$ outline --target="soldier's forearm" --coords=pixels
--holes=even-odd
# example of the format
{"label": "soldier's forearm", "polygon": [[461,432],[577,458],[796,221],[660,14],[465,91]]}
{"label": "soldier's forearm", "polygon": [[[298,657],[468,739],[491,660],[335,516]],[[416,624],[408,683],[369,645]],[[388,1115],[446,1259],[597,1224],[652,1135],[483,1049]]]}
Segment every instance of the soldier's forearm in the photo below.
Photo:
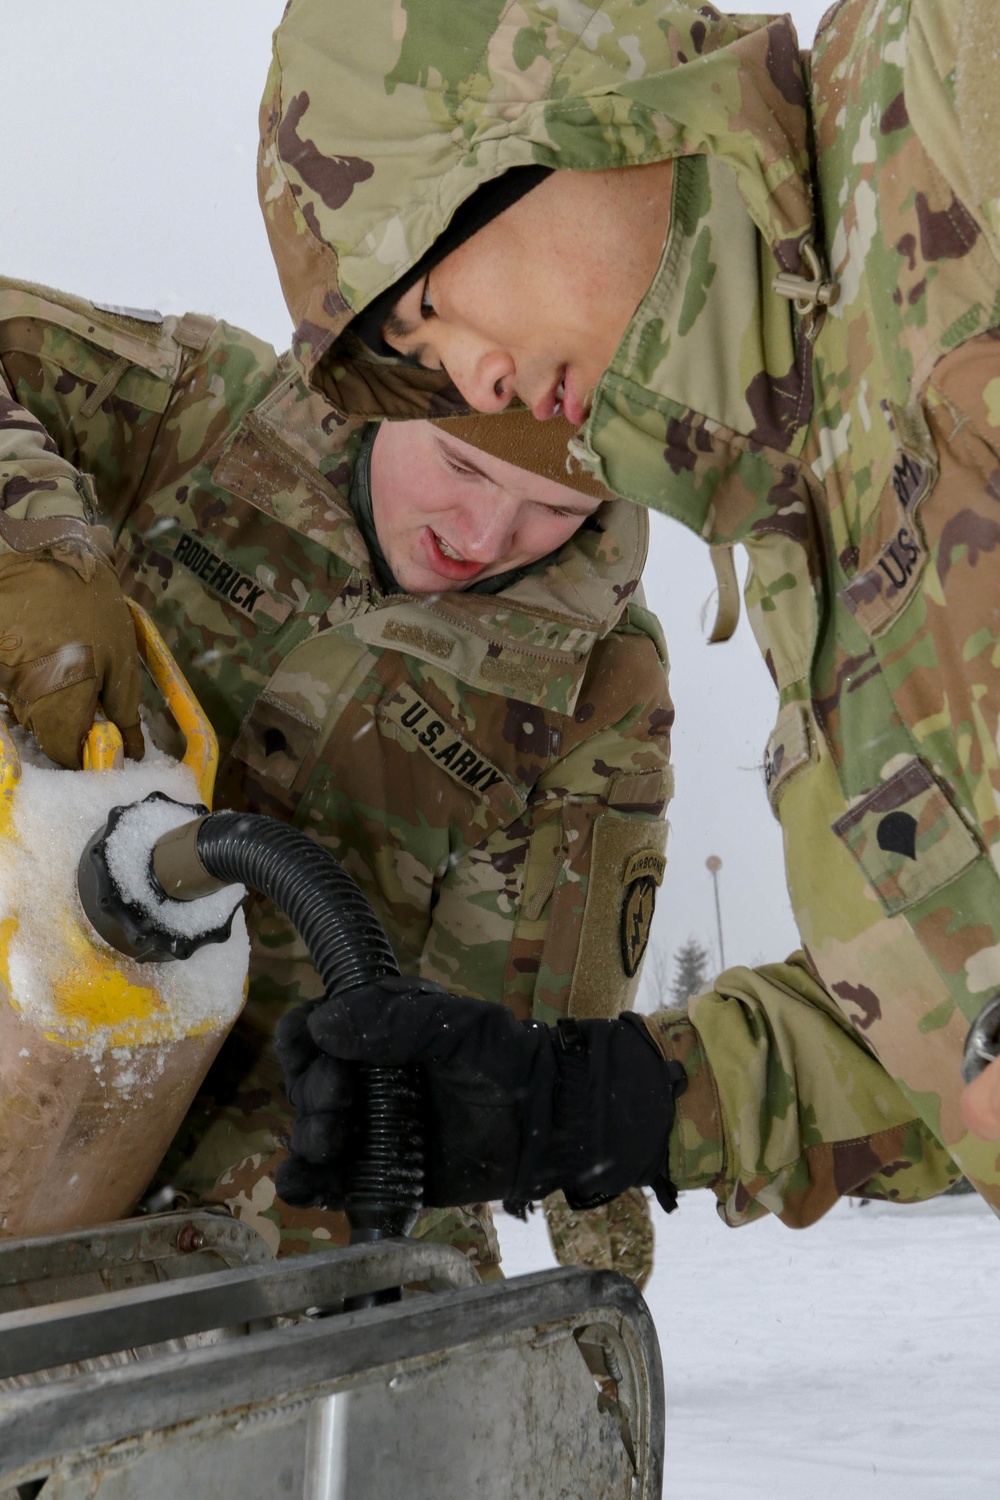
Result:
{"label": "soldier's forearm", "polygon": [[15,519],[42,519],[54,516],[70,516],[90,520],[92,489],[85,477],[60,455],[53,440],[39,421],[15,400],[0,380],[0,507],[8,517]]}
{"label": "soldier's forearm", "polygon": [[793,1228],[815,1223],[841,1196],[853,1193],[908,1202],[934,1196],[955,1180],[959,1170],[917,1117],[915,1109],[858,1037],[847,1030],[832,1002],[799,959],[759,969],[732,968],[719,977],[714,989],[691,1002],[690,1012],[662,1011],[649,1020],[667,1055],[683,1063],[689,1082],[680,1099],[670,1144],[670,1176],[679,1189],[710,1186],[720,1199],[720,1211],[729,1224],[740,1225],[771,1211]]}

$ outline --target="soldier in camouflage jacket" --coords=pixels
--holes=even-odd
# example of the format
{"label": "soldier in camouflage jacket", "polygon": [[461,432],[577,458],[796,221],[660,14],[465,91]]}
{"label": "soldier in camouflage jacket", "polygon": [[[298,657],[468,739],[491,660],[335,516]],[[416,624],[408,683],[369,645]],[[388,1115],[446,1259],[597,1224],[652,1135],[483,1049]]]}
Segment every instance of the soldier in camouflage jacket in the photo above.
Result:
{"label": "soldier in camouflage jacket", "polygon": [[[684,1062],[688,1083],[670,1139],[669,1170],[678,1186],[711,1185],[733,1225],[770,1210],[793,1224],[810,1223],[847,1190],[897,1198],[937,1192],[960,1167],[1000,1209],[1000,1156],[963,1124],[960,1066],[968,1026],[1000,984],[1000,690],[998,604],[1000,589],[1000,160],[995,139],[1000,16],[993,0],[844,0],[827,14],[811,55],[802,55],[789,17],[724,16],[709,5],[451,5],[442,0],[290,0],[262,107],[261,201],[310,382],[343,411],[408,416],[470,404],[497,411],[517,395],[545,417],[560,396],[581,427],[569,450],[616,493],[674,516],[716,546],[748,548],[750,619],[781,696],[777,725],[763,757],[767,792],[784,832],[789,886],[806,954],[785,966],[730,970],[683,1015],[664,1010],[650,1024],[665,1054]],[[638,240],[660,226],[654,262],[590,382],[529,341],[515,285],[506,322],[460,300],[483,247],[516,223],[523,251],[506,259],[512,282],[528,273],[532,229],[548,232],[534,203],[558,201],[558,179],[640,180],[660,191],[628,225]],[[496,218],[461,224],[478,190],[526,166],[552,173]],[[570,280],[615,242],[631,275],[628,238],[606,215],[577,216],[581,264],[552,262]],[[622,290],[611,274],[588,305],[597,322]],[[395,318],[361,319],[380,299]],[[524,351],[550,363],[542,384]],[[447,230],[447,258],[427,255]]]}
{"label": "soldier in camouflage jacket", "polygon": [[[199,316],[130,315],[13,282],[0,282],[0,373],[11,396],[0,418],[0,478],[8,517],[82,515],[112,528],[124,588],[151,612],[220,734],[218,805],[267,812],[309,831],[338,857],[372,902],[405,972],[420,973],[540,1019],[611,1012],[631,1004],[663,859],[671,714],[662,637],[638,585],[648,539],[646,517],[622,502],[605,503],[541,571],[529,568],[495,592],[385,593],[347,498],[366,470],[375,427],[343,421],[301,381],[294,361],[236,328]],[[317,991],[317,977],[299,938],[269,904],[254,907],[251,999],[164,1169],[174,1184],[228,1203],[288,1251],[344,1232],[339,1216],[294,1212],[275,1202],[271,1170],[289,1122],[281,1078],[267,1044],[278,1014]],[[464,1245],[488,1271],[497,1254],[486,1212],[428,1215],[421,1231]],[[618,1213],[637,1233],[632,1251],[603,1257],[641,1279],[652,1261],[645,1205],[633,1197]],[[516,416],[502,446],[526,466],[544,467],[532,423]],[[566,1246],[610,1234],[606,1223],[568,1225],[561,1209],[554,1230]],[[481,418],[444,425],[474,441]],[[169,745],[171,729],[160,714],[156,736]]]}

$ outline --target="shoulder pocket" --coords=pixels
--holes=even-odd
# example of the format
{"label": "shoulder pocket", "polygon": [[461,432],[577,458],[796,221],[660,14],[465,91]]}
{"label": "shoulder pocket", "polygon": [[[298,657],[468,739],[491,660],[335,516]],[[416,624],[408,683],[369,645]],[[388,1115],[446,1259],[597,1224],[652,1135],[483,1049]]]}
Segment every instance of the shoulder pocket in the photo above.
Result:
{"label": "shoulder pocket", "polygon": [[7,364],[13,355],[16,370],[18,356],[64,371],[79,383],[75,389],[62,392],[64,400],[79,407],[83,417],[93,416],[111,393],[147,412],[165,412],[179,368],[182,350],[173,333],[174,319],[164,321],[158,313],[106,308],[45,288],[0,279],[0,353]]}
{"label": "shoulder pocket", "polygon": [[664,874],[667,825],[663,818],[634,817],[606,810],[594,821],[590,873],[577,959],[567,1001],[567,1013],[576,1018],[615,1017],[632,1006],[638,986],[641,965],[649,939],[657,895]]}
{"label": "shoulder pocket", "polygon": [[959,876],[982,852],[974,835],[929,769],[916,757],[831,825],[860,865],[887,915],[893,915],[928,897]]}
{"label": "shoulder pocket", "polygon": [[[667,825],[661,813],[673,787],[670,770],[622,775],[612,785],[609,805],[596,800],[569,801],[563,806],[561,847],[552,865],[548,917],[540,957],[536,997],[556,1010],[578,1018],[613,1017],[630,1008],[635,998],[657,897],[664,871]],[[537,902],[548,891],[525,892]]]}

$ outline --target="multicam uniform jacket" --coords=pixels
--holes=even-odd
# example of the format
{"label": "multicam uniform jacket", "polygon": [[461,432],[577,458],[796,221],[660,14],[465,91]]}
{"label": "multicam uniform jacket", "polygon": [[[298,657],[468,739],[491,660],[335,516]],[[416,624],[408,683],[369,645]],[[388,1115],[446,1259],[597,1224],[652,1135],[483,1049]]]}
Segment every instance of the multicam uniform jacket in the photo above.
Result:
{"label": "multicam uniform jacket", "polygon": [[676,517],[713,544],[748,548],[750,619],[781,696],[777,726],[763,758],[768,795],[784,830],[788,881],[807,956],[767,970],[730,970],[682,1016],[662,1011],[653,1029],[689,1072],[671,1144],[671,1170],[680,1186],[712,1185],[731,1224],[774,1210],[792,1224],[810,1223],[846,1190],[897,1198],[937,1191],[960,1166],[1000,1209],[999,1149],[962,1131],[959,1066],[968,1025],[1000,984],[1000,153],[996,148],[1000,11],[993,0],[844,0],[827,14],[811,55],[801,53],[789,17],[725,16],[709,5],[564,4],[540,0],[456,7],[443,0],[292,0],[275,38],[275,58],[261,110],[260,198],[311,382],[344,411],[404,416],[456,406],[446,375],[375,361],[349,332],[350,319],[421,257],[470,191],[517,165],[593,170],[673,159],[671,222],[659,270],[596,390],[590,415],[569,448],[617,493]]}
{"label": "multicam uniform jacket", "polygon": [[[306,389],[293,362],[242,331],[200,316],[131,315],[13,282],[0,282],[0,369],[10,398],[0,397],[0,494],[15,515],[89,513],[112,526],[125,589],[151,612],[220,735],[221,765],[216,804],[262,811],[303,827],[334,852],[370,899],[404,969],[544,1019],[612,1012],[630,1004],[664,858],[671,711],[659,625],[644,608],[638,580],[646,552],[647,519],[626,503],[606,503],[542,574],[529,574],[497,594],[445,593],[433,598],[381,593],[346,498],[364,428],[338,419],[323,397]],[[329,1239],[331,1215],[296,1214],[275,1203],[269,1168],[289,1122],[280,1073],[266,1043],[279,1013],[319,990],[302,942],[263,902],[254,911],[251,999],[170,1164],[175,1183],[208,1191],[224,1168],[231,1169],[217,1192],[275,1240],[279,1222],[289,1249],[316,1230]],[[475,1230],[439,1213],[429,1230],[475,1247]]]}

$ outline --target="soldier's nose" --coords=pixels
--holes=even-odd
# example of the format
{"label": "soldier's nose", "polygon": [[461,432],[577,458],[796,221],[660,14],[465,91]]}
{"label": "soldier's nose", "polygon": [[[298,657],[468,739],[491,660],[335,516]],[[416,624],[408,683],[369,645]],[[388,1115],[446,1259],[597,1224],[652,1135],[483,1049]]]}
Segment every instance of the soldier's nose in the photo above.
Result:
{"label": "soldier's nose", "polygon": [[474,510],[466,514],[462,540],[466,557],[485,565],[503,560],[511,554],[516,530],[516,515],[502,502],[497,505],[491,497],[479,501]]}
{"label": "soldier's nose", "polygon": [[487,413],[499,412],[509,405],[515,394],[515,368],[513,360],[506,351],[495,347],[474,332],[445,330],[437,335],[442,364],[465,400],[475,409]]}

